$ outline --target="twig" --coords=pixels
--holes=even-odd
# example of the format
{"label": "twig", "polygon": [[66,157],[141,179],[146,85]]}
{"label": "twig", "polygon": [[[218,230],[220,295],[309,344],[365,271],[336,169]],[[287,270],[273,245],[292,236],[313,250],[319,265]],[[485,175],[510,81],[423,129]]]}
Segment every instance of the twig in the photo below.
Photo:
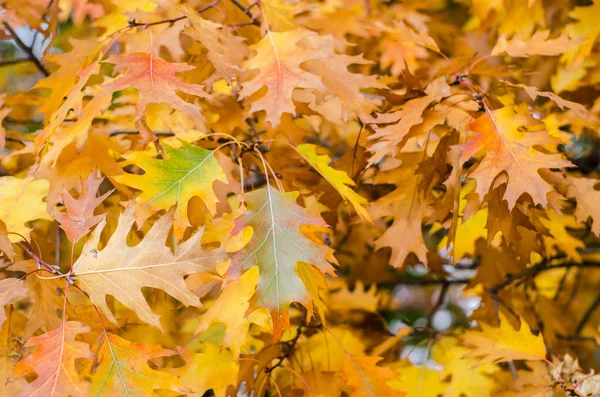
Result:
{"label": "twig", "polygon": [[261,24],[259,20],[255,19],[253,15],[251,14],[250,9],[258,4],[258,2],[254,2],[254,3],[247,7],[245,7],[237,0],[231,0],[231,2],[247,16],[251,19],[251,24],[258,26],[262,25]]}
{"label": "twig", "polygon": [[51,74],[50,73],[41,62],[34,54],[32,48],[26,45],[16,33],[12,27],[6,22],[3,22],[4,27],[8,30],[18,47],[22,50],[27,54],[29,59],[35,64],[39,71],[47,77]]}
{"label": "twig", "polygon": [[527,268],[523,271],[505,278],[503,282],[490,288],[489,291],[494,294],[500,290],[514,283],[530,276],[534,276],[540,273],[550,270],[562,268],[596,268],[600,267],[600,263],[594,262],[572,263],[565,263],[548,266],[547,261],[543,261],[538,264]]}
{"label": "twig", "polygon": [[[178,17],[154,22],[139,22],[134,19],[127,22],[129,27],[141,27],[145,28],[158,25],[165,24],[173,24],[179,21],[187,18],[187,16],[182,16]],[[198,14],[202,13],[216,6],[216,4],[221,0],[214,0],[212,3],[204,7],[197,11]]]}
{"label": "twig", "polygon": [[29,58],[21,58],[23,59],[18,59],[3,61],[0,62],[0,67],[9,66],[10,66],[22,63],[31,62],[31,59]]}
{"label": "twig", "polygon": [[284,361],[291,356],[298,341],[303,331],[306,326],[303,322],[298,326],[295,337],[290,340],[282,343],[282,353],[279,357],[277,362],[271,366],[264,368],[264,372],[269,376],[272,372],[272,371],[281,366]]}
{"label": "twig", "polygon": [[[111,137],[119,135],[135,135],[139,134],[139,131],[135,130],[117,130],[109,133],[110,138]],[[154,132],[154,135],[159,136],[165,136],[169,137],[171,136],[175,136],[175,133],[168,131],[160,131],[158,132]]]}
{"label": "twig", "polygon": [[441,307],[443,304],[449,288],[450,284],[446,282],[444,283],[443,283],[439,293],[439,296],[428,317],[428,326],[431,326],[432,321],[435,314]]}

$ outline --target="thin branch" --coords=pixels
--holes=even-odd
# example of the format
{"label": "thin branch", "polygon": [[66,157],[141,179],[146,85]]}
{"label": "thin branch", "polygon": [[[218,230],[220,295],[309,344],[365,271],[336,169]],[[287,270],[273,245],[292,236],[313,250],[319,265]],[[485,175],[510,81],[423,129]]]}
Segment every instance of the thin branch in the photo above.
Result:
{"label": "thin branch", "polygon": [[[109,133],[109,136],[112,137],[120,135],[135,135],[139,134],[139,131],[135,130],[117,130]],[[167,136],[165,137],[175,136],[175,133],[168,131],[160,131],[158,132],[154,132],[154,135],[159,136]]]}
{"label": "thin branch", "polygon": [[254,2],[254,3],[247,7],[245,7],[237,0],[231,0],[231,2],[247,16],[251,19],[251,24],[258,26],[262,25],[261,24],[259,20],[255,19],[253,15],[251,14],[250,9],[258,4],[258,2]]}
{"label": "thin branch", "polygon": [[433,318],[437,311],[439,311],[443,304],[449,288],[450,284],[446,282],[447,283],[443,283],[439,293],[439,296],[428,317],[428,326],[432,327],[431,326]]}
{"label": "thin branch", "polygon": [[29,59],[35,64],[39,71],[47,77],[51,74],[45,67],[40,60],[34,54],[32,48],[26,45],[16,33],[12,27],[6,22],[3,22],[4,27],[8,30],[18,47],[22,50],[27,54]]}
{"label": "thin branch", "polygon": [[531,276],[533,276],[546,271],[562,268],[600,268],[600,263],[596,262],[570,263],[565,263],[548,266],[547,261],[543,261],[538,264],[527,268],[523,271],[514,275],[511,275],[505,278],[503,282],[494,286],[489,289],[490,292],[495,294],[500,290],[518,281],[521,281]]}
{"label": "thin branch", "polygon": [[18,59],[3,61],[0,62],[0,67],[9,66],[10,66],[23,63],[31,62],[31,59],[29,58],[21,58],[23,59]]}
{"label": "thin branch", "polygon": [[[179,21],[187,18],[187,16],[182,16],[174,18],[168,19],[153,22],[139,22],[134,19],[127,22],[129,27],[141,27],[145,28],[158,25],[165,24],[173,24]],[[202,13],[210,9],[215,7],[220,0],[214,0],[212,3],[204,7],[197,11],[198,14]]]}

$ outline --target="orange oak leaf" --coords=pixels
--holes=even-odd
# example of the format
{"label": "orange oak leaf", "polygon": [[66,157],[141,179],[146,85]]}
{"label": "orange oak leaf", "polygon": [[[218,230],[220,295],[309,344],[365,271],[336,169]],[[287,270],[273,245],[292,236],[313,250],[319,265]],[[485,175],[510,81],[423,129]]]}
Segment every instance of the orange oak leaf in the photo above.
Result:
{"label": "orange oak leaf", "polygon": [[546,205],[548,201],[547,194],[555,191],[553,186],[544,180],[538,171],[547,168],[561,168],[571,166],[570,162],[564,159],[561,154],[541,152],[535,147],[555,144],[554,140],[545,131],[525,132],[520,129],[532,125],[532,120],[528,117],[516,114],[511,106],[507,106],[482,115],[470,125],[470,129],[475,132],[474,136],[462,146],[463,151],[460,160],[462,164],[483,149],[487,150],[485,156],[469,176],[477,181],[476,191],[481,199],[487,194],[497,176],[505,171],[508,176],[508,181],[506,191],[503,198],[508,202],[509,208],[513,208],[518,198],[524,193],[528,193],[535,203]]}
{"label": "orange oak leaf", "polygon": [[569,183],[567,196],[575,198],[577,202],[575,212],[574,214],[578,221],[583,222],[587,221],[589,216],[593,219],[591,231],[597,235],[600,235],[600,191],[595,189],[595,186],[600,183],[599,179],[589,178],[578,178],[570,177],[568,179]]}
{"label": "orange oak leaf", "polygon": [[368,396],[373,397],[383,396],[398,397],[405,396],[405,393],[399,391],[392,387],[387,383],[397,377],[396,373],[392,369],[378,366],[377,362],[381,361],[382,357],[370,356],[352,356],[348,355],[342,366],[342,372],[344,379],[350,387],[352,391],[350,397],[364,397]]}
{"label": "orange oak leaf", "polygon": [[231,28],[222,25],[203,18],[193,9],[189,6],[185,5],[180,7],[180,11],[187,17],[191,25],[185,29],[185,33],[201,43],[207,50],[207,57],[213,65],[219,74],[223,76],[227,81],[231,83],[233,78],[242,71],[241,64],[243,60],[249,53],[248,47],[244,44],[245,38],[233,35]]}
{"label": "orange oak leaf", "polygon": [[98,197],[96,197],[98,189],[104,178],[98,178],[93,171],[85,181],[81,180],[81,187],[79,196],[76,200],[63,186],[62,199],[66,209],[65,212],[54,211],[54,216],[66,234],[67,238],[73,243],[77,243],[82,237],[89,233],[90,229],[105,218],[105,214],[101,215],[94,215],[94,211],[97,206],[112,193],[113,189]]}
{"label": "orange oak leaf", "polygon": [[[389,264],[398,268],[402,266],[406,258],[412,251],[422,263],[427,264],[427,250],[422,231],[422,223],[430,208],[423,195],[418,189],[419,178],[416,174],[416,166],[399,167],[379,174],[375,179],[376,183],[396,184],[396,188],[391,192],[370,204],[369,212],[374,219],[384,218],[393,218],[393,222],[375,242],[375,248],[379,249],[390,246],[392,252]],[[413,156],[409,157],[405,156],[407,164],[414,164]]]}
{"label": "orange oak leaf", "polygon": [[309,315],[312,315],[314,297],[303,279],[299,274],[297,267],[298,261],[310,264],[323,273],[333,274],[333,268],[328,261],[328,249],[308,238],[301,232],[301,227],[308,225],[328,226],[322,219],[296,204],[297,193],[285,194],[271,187],[267,187],[245,194],[244,199],[247,206],[242,215],[236,219],[232,234],[239,234],[245,227],[252,226],[253,234],[248,244],[232,256],[231,264],[226,274],[227,280],[238,280],[245,271],[258,265],[260,275],[256,291],[250,302],[250,311],[261,306],[270,310],[273,319],[275,340],[280,337],[282,328],[290,329],[289,314],[289,305],[293,302],[298,302],[307,307]]}
{"label": "orange oak leaf", "polygon": [[88,344],[74,339],[79,334],[89,332],[90,328],[78,322],[72,321],[63,321],[61,327],[38,336],[33,337],[23,346],[28,347],[37,346],[37,350],[28,357],[18,362],[9,381],[18,379],[37,372],[37,378],[32,382],[27,384],[19,394],[19,397],[30,396],[28,397],[88,396],[90,384],[79,377],[75,362],[79,358],[94,358]]}
{"label": "orange oak leaf", "polygon": [[492,50],[491,55],[496,56],[505,53],[513,57],[528,57],[535,55],[557,56],[576,48],[580,44],[585,40],[578,39],[570,39],[565,33],[555,39],[548,39],[551,30],[542,30],[536,32],[528,39],[521,35],[516,35],[508,41],[504,35],[500,36],[496,45]]}
{"label": "orange oak leaf", "polygon": [[[375,102],[362,93],[360,89],[371,88],[385,88],[383,84],[379,83],[376,76],[357,73],[352,73],[347,69],[352,65],[362,65],[372,63],[359,55],[353,55],[337,54],[335,49],[340,47],[345,49],[345,42],[336,39],[332,36],[308,36],[307,40],[313,48],[318,49],[322,55],[319,59],[309,60],[304,65],[309,72],[322,77],[322,81],[327,92],[324,104],[312,105],[318,112],[322,105],[326,108],[332,106],[331,101],[336,101],[340,104],[334,107],[340,114],[339,119],[344,123],[354,117],[358,117],[361,121],[365,122],[371,119],[370,113],[375,109]],[[333,95],[333,99],[328,97]]]}
{"label": "orange oak leaf", "polygon": [[150,53],[135,53],[124,55],[112,55],[104,62],[116,64],[121,69],[125,68],[126,72],[115,80],[102,86],[106,94],[131,88],[135,88],[138,92],[138,97],[135,122],[146,143],[156,138],[146,125],[144,113],[147,106],[151,104],[166,104],[180,111],[204,120],[204,117],[201,112],[199,106],[189,103],[177,95],[177,91],[194,95],[206,100],[211,100],[210,96],[206,93],[201,85],[185,83],[175,74],[193,69],[195,68],[185,63],[170,63],[165,60]]}
{"label": "orange oak leaf", "polygon": [[81,288],[88,294],[90,299],[107,317],[110,321],[117,322],[106,301],[106,296],[111,295],[135,312],[141,320],[161,329],[160,316],[154,313],[144,298],[141,289],[146,286],[161,289],[187,305],[201,306],[198,297],[187,288],[183,277],[188,274],[213,270],[215,264],[225,259],[222,250],[204,251],[199,244],[203,233],[197,233],[179,246],[174,254],[165,244],[172,224],[174,209],[157,220],[141,242],[135,246],[128,246],[127,236],[135,220],[134,213],[134,205],[130,204],[120,217],[116,230],[102,250],[98,251],[101,233],[106,225],[106,220],[102,220],[92,233],[83,248],[80,256],[73,266],[73,274]]}
{"label": "orange oak leaf", "polygon": [[256,44],[251,47],[256,51],[256,55],[243,63],[243,68],[249,70],[258,69],[258,74],[253,78],[242,83],[242,88],[239,95],[240,99],[248,98],[266,86],[266,93],[261,97],[252,101],[250,114],[264,109],[267,113],[266,120],[275,128],[279,123],[283,113],[297,114],[292,99],[292,92],[297,88],[324,90],[325,88],[320,77],[308,72],[301,68],[301,64],[309,60],[321,57],[320,51],[300,45],[301,40],[317,34],[306,30],[299,29],[285,32],[269,32]]}

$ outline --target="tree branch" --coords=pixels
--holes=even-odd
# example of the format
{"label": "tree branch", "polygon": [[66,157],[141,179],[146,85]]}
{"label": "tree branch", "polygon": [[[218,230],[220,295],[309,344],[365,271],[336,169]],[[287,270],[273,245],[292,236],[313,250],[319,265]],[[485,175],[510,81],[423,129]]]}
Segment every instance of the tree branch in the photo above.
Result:
{"label": "tree branch", "polygon": [[[188,18],[186,16],[182,16],[174,18],[153,22],[139,22],[134,19],[127,22],[129,27],[142,27],[146,28],[152,26],[164,24],[173,24],[179,21]],[[204,7],[197,11],[198,14],[202,13],[216,6],[216,4],[221,0],[214,0],[212,3]]]}
{"label": "tree branch", "polygon": [[40,60],[34,54],[32,48],[26,45],[16,33],[12,27],[6,22],[3,22],[4,27],[8,30],[18,47],[22,50],[28,55],[28,59],[35,64],[39,71],[47,77],[51,74],[45,67]]}
{"label": "tree branch", "polygon": [[251,15],[250,9],[258,4],[258,2],[254,2],[254,3],[247,7],[245,7],[237,0],[231,0],[231,2],[247,16],[251,19],[251,24],[258,26],[262,25],[261,24],[257,19],[256,20],[252,14]]}
{"label": "tree branch", "polygon": [[591,318],[593,313],[600,305],[600,295],[594,302],[586,311],[583,316],[578,325],[575,332],[575,335],[579,335]]}

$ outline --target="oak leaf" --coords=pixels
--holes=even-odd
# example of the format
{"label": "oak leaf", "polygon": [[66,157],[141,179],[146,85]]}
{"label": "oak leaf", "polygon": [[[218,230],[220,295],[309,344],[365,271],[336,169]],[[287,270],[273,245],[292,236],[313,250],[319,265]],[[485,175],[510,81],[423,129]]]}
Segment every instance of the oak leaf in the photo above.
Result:
{"label": "oak leaf", "polygon": [[[11,176],[4,176],[0,178],[0,218],[5,224],[8,231],[22,235],[28,239],[31,230],[25,223],[38,219],[52,220],[46,209],[46,204],[42,201],[48,193],[49,182],[43,179],[35,180],[28,178],[23,179]],[[13,234],[9,234],[9,239],[13,242],[19,241],[22,238]]]}
{"label": "oak leaf", "polygon": [[376,365],[383,358],[370,356],[360,356],[356,357],[348,356],[342,367],[342,373],[345,380],[352,390],[350,394],[351,397],[358,397],[369,396],[373,397],[382,396],[397,396],[395,397],[405,396],[405,393],[401,392],[390,386],[388,382],[396,378],[396,374],[392,369]]}
{"label": "oak leaf", "polygon": [[309,315],[312,315],[314,296],[310,295],[309,290],[297,271],[297,262],[305,262],[315,267],[322,273],[333,274],[333,268],[328,261],[328,248],[318,244],[304,235],[300,228],[307,225],[328,226],[323,220],[296,204],[297,193],[285,194],[267,185],[267,187],[244,194],[244,201],[247,206],[242,215],[236,219],[232,234],[239,234],[245,227],[252,226],[253,234],[247,245],[232,256],[231,264],[226,274],[228,280],[238,279],[243,273],[254,266],[258,266],[260,274],[256,292],[251,301],[250,309],[265,307],[271,312],[274,328],[274,336],[277,340],[281,334],[282,327],[289,329],[289,305],[293,302],[298,302],[307,307]]}
{"label": "oak leaf", "polygon": [[520,329],[516,330],[512,327],[506,318],[501,313],[500,318],[500,327],[493,327],[485,323],[481,323],[481,331],[469,330],[462,337],[464,344],[475,348],[471,352],[465,355],[465,357],[478,359],[476,365],[480,365],[505,362],[515,360],[545,360],[546,354],[546,349],[542,335],[533,335],[529,327],[525,321],[521,319],[521,324]]}
{"label": "oak leaf", "polygon": [[231,349],[234,357],[239,357],[241,347],[246,347],[248,330],[251,324],[254,323],[265,326],[268,319],[268,314],[257,311],[247,314],[250,305],[249,303],[255,292],[259,277],[258,267],[253,267],[242,275],[238,280],[232,280],[227,283],[222,290],[220,295],[208,310],[201,317],[196,332],[201,332],[206,330],[216,324],[225,324],[225,329],[221,346]]}
{"label": "oak leaf", "polygon": [[239,366],[231,352],[211,343],[206,343],[203,351],[199,353],[195,353],[182,349],[180,353],[186,362],[185,366],[180,368],[176,371],[180,378],[182,384],[195,392],[189,395],[197,396],[201,396],[205,395],[207,390],[212,389],[214,397],[222,397],[226,396],[226,391],[229,385],[235,385],[237,380],[237,374],[239,370]]}
{"label": "oak leaf", "polygon": [[227,183],[227,178],[212,151],[181,141],[183,146],[178,149],[165,144],[163,146],[167,159],[156,159],[147,152],[135,152],[128,159],[126,164],[135,164],[145,171],[144,175],[126,174],[114,178],[118,182],[142,191],[136,198],[136,216],[139,224],[158,211],[167,210],[173,205],[177,206],[174,217],[174,228],[176,236],[181,237],[190,224],[188,218],[188,201],[195,196],[200,197],[210,212],[214,214],[216,210],[217,198],[213,189],[213,183],[217,181]]}
{"label": "oak leaf", "polygon": [[513,57],[528,57],[534,55],[539,55],[554,56],[561,55],[577,47],[583,41],[578,39],[571,40],[565,33],[554,39],[548,39],[551,30],[542,30],[536,32],[528,39],[524,38],[523,35],[517,35],[508,41],[504,35],[500,36],[496,45],[492,50],[491,55],[496,56],[505,53]]}
{"label": "oak leaf", "polygon": [[175,353],[165,349],[158,345],[150,345],[129,341],[111,333],[103,332],[95,362],[90,393],[95,396],[147,396],[152,395],[155,389],[175,390],[181,392],[185,390],[180,385],[177,377],[164,372],[153,369],[148,365],[148,361],[160,357],[171,355]]}
{"label": "oak leaf", "polygon": [[14,249],[11,242],[9,238],[8,231],[4,222],[0,219],[0,249],[9,260],[13,261],[15,254]]}
{"label": "oak leaf", "polygon": [[33,337],[25,343],[25,347],[37,346],[37,350],[33,354],[17,363],[10,381],[37,372],[37,378],[23,388],[18,396],[38,396],[43,397],[66,396],[88,396],[89,383],[79,379],[76,367],[75,360],[81,358],[92,358],[93,355],[88,344],[74,339],[79,334],[89,332],[90,328],[78,322],[63,320],[61,327],[38,336]]}
{"label": "oak leaf", "polygon": [[242,67],[247,70],[259,69],[258,75],[242,83],[239,95],[240,99],[248,98],[266,86],[266,93],[258,99],[252,101],[250,114],[264,109],[267,114],[266,119],[274,129],[279,123],[283,113],[297,114],[292,99],[292,92],[297,88],[324,90],[325,88],[320,77],[313,74],[301,68],[301,64],[309,60],[321,57],[320,51],[300,45],[301,40],[316,34],[306,30],[301,29],[287,32],[269,32],[256,44],[251,47],[257,54],[244,62]]}
{"label": "oak leaf", "polygon": [[303,158],[337,190],[344,199],[351,203],[353,207],[361,218],[366,220],[370,220],[370,216],[364,206],[367,204],[367,200],[355,192],[352,187],[356,185],[354,181],[350,178],[346,172],[337,170],[328,165],[331,161],[330,157],[326,155],[318,155],[316,152],[316,146],[311,144],[301,144],[296,149],[302,154]]}
{"label": "oak leaf", "polygon": [[568,194],[568,197],[575,197],[577,202],[574,215],[579,222],[586,222],[590,216],[593,220],[591,229],[594,234],[599,235],[600,233],[600,215],[598,214],[600,198],[600,192],[594,188],[600,182],[596,179],[592,178],[569,178]]}
{"label": "oak leaf", "polygon": [[96,177],[93,171],[85,181],[81,180],[81,187],[79,196],[76,200],[63,186],[62,200],[66,208],[66,212],[54,211],[54,216],[64,231],[68,239],[74,244],[78,242],[81,238],[89,233],[90,229],[104,219],[106,215],[94,215],[95,208],[111,194],[112,190],[96,198],[98,189],[104,178]]}
{"label": "oak leaf", "polygon": [[134,53],[126,55],[112,55],[104,62],[116,64],[120,69],[126,68],[126,72],[115,80],[102,86],[104,93],[107,94],[131,88],[135,88],[138,92],[138,100],[136,106],[136,116],[135,121],[145,142],[156,139],[152,131],[148,129],[144,119],[144,111],[149,104],[167,104],[175,109],[203,120],[205,119],[198,106],[187,102],[177,95],[177,91],[197,96],[206,100],[211,100],[210,96],[206,93],[201,85],[186,83],[176,76],[176,73],[187,71],[195,68],[185,63],[170,63],[165,60],[150,53]]}
{"label": "oak leaf", "polygon": [[105,300],[107,295],[111,295],[130,308],[144,321],[160,329],[160,316],[152,312],[141,291],[142,287],[151,287],[163,290],[186,305],[201,306],[199,298],[186,287],[183,277],[191,273],[211,271],[216,263],[224,260],[221,250],[204,251],[200,245],[201,233],[197,233],[180,245],[174,254],[165,244],[172,224],[172,211],[157,220],[141,242],[134,247],[127,245],[127,236],[134,222],[134,206],[130,204],[120,217],[116,230],[102,250],[98,251],[100,236],[106,224],[105,219],[95,228],[83,248],[80,256],[73,266],[72,273],[80,287],[89,295],[90,299],[111,321],[116,322],[116,318],[110,310]]}
{"label": "oak leaf", "polygon": [[[0,280],[0,306],[3,307],[10,304],[27,297],[27,290],[24,286],[23,280],[16,278],[7,278]],[[3,309],[0,312],[0,326],[6,319],[6,315]]]}
{"label": "oak leaf", "polygon": [[374,178],[374,182],[381,183],[395,184],[396,188],[391,192],[370,204],[369,211],[374,219],[393,217],[393,222],[375,242],[375,248],[379,249],[390,246],[392,253],[389,264],[398,268],[402,266],[406,258],[412,251],[422,263],[427,264],[427,250],[422,231],[422,222],[429,212],[429,205],[426,200],[423,193],[418,190],[419,177],[415,174],[416,166],[410,161],[411,157],[405,157],[410,166],[400,167],[381,173]]}
{"label": "oak leaf", "polygon": [[563,158],[561,154],[545,153],[535,148],[537,146],[550,145],[554,143],[553,139],[544,131],[530,132],[521,132],[521,128],[531,123],[528,117],[516,114],[510,105],[482,115],[470,125],[470,129],[476,134],[462,146],[463,151],[460,159],[463,163],[485,148],[487,153],[469,176],[477,181],[476,191],[481,201],[490,189],[497,176],[505,171],[508,176],[508,181],[504,198],[508,203],[509,209],[513,208],[518,198],[524,193],[528,193],[535,203],[540,203],[544,205],[548,203],[548,193],[554,192],[553,186],[544,180],[539,173],[539,169],[568,167],[572,164]]}
{"label": "oak leaf", "polygon": [[207,50],[207,57],[211,62],[219,74],[223,76],[230,84],[233,78],[242,71],[241,64],[243,60],[249,53],[248,48],[244,43],[245,38],[233,35],[229,28],[211,21],[203,18],[194,10],[188,6],[181,6],[180,10],[188,19],[191,25],[185,29],[185,33],[201,43]]}

